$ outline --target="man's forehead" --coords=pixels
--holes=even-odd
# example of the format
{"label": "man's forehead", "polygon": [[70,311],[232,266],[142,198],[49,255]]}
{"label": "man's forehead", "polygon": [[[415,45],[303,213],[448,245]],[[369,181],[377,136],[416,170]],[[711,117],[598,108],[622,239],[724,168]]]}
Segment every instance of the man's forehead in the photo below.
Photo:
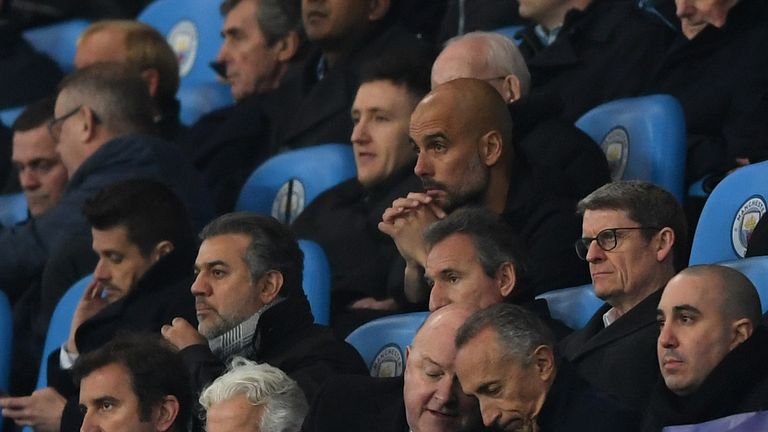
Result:
{"label": "man's forehead", "polygon": [[23,159],[48,158],[57,158],[57,154],[55,150],[55,143],[50,135],[47,127],[47,123],[28,130],[14,132],[13,141],[13,158],[18,160]]}

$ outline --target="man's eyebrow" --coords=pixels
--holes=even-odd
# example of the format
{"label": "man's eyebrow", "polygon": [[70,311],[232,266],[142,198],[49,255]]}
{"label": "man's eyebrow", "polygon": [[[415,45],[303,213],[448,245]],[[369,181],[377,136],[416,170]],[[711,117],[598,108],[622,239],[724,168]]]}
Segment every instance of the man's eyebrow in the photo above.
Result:
{"label": "man's eyebrow", "polygon": [[684,312],[692,312],[700,316],[701,312],[698,308],[688,304],[684,304],[682,305],[678,305],[673,307],[673,311],[677,313]]}

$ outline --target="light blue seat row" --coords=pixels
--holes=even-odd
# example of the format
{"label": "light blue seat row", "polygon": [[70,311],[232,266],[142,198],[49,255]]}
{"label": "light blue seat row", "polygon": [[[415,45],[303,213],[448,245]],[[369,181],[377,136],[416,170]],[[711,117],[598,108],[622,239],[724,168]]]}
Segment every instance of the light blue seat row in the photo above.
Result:
{"label": "light blue seat row", "polygon": [[314,319],[315,323],[329,325],[330,321],[331,274],[329,264],[326,255],[321,246],[310,240],[303,240],[299,240],[299,245],[304,255],[303,287],[308,299]]}
{"label": "light blue seat row", "polygon": [[684,171],[686,155],[686,127],[682,109],[678,101],[670,95],[652,95],[641,97],[621,99],[609,102],[594,108],[578,119],[575,125],[589,135],[605,152],[611,170],[612,180],[644,180],[657,184],[670,192],[682,203],[684,196]]}
{"label": "light blue seat row", "polygon": [[346,339],[360,354],[368,367],[372,376],[385,377],[400,376],[404,372],[406,347],[410,345],[417,331],[428,315],[428,312],[415,312],[411,313],[392,315],[371,321],[361,326],[348,335]]}
{"label": "light blue seat row", "polygon": [[306,206],[320,193],[356,175],[356,169],[352,147],[347,144],[323,144],[277,154],[255,169],[242,188],[235,208],[239,211],[251,211],[264,214],[268,214],[285,223],[291,223]]}
{"label": "light blue seat row", "polygon": [[12,194],[0,195],[0,226],[7,227],[11,227],[21,222],[25,221],[28,217],[28,209],[26,200],[23,193]]}
{"label": "light blue seat row", "polygon": [[22,107],[18,107],[3,109],[5,110],[0,110],[0,122],[10,128],[10,127],[25,108],[23,105]]}
{"label": "light blue seat row", "polygon": [[592,284],[588,284],[579,286],[566,288],[543,293],[536,297],[547,300],[551,316],[556,319],[560,320],[568,326],[576,330],[582,328],[599,308],[603,305],[603,301],[595,296]]}
{"label": "light blue seat row", "polygon": [[74,58],[76,50],[76,43],[81,33],[90,25],[89,21],[81,19],[76,19],[57,23],[46,26],[38,27],[27,30],[23,33],[23,37],[37,50],[47,55],[54,60],[65,73],[69,73],[75,69],[74,62]]}

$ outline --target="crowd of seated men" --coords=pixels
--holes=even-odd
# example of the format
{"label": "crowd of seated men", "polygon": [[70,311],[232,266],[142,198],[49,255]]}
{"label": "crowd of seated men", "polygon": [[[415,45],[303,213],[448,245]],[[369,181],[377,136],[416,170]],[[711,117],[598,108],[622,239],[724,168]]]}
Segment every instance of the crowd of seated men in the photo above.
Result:
{"label": "crowd of seated men", "polygon": [[[36,430],[251,431],[661,431],[664,427],[697,424],[704,432],[730,416],[755,423],[768,407],[768,360],[760,299],[751,281],[738,271],[717,265],[686,266],[700,202],[691,197],[682,203],[662,187],[643,181],[613,181],[603,151],[573,123],[595,106],[619,98],[667,92],[681,101],[687,129],[686,185],[702,180],[708,189],[737,168],[767,159],[768,139],[768,4],[763,0],[563,0],[500,2],[376,0],[224,0],[210,9],[223,17],[221,49],[212,61],[231,91],[234,102],[185,126],[180,119],[179,67],[173,50],[158,31],[133,19],[145,3],[115,0],[98,5],[47,4],[44,0],[0,0],[0,107],[25,107],[12,125],[0,125],[0,191],[24,193],[29,218],[0,230],[0,289],[12,303],[14,328],[13,353],[10,389],[0,389],[0,412],[8,429],[28,426]],[[323,192],[288,226],[267,215],[233,211],[241,187],[255,167],[280,152],[332,142],[351,143],[357,176]],[[363,323],[392,313],[430,311],[407,350],[403,377],[372,378],[359,353],[343,339]],[[20,37],[20,28],[80,16],[95,20],[77,41],[73,73],[65,75]],[[331,325],[316,325],[304,288],[301,238],[317,241],[328,256],[331,274]],[[571,329],[552,316],[540,293],[589,283],[603,303],[583,328]],[[65,342],[51,354],[41,352],[55,305],[73,284],[88,274],[92,278],[80,295]],[[523,24],[514,40],[487,30],[511,23]],[[762,224],[756,232],[752,255],[765,248]],[[34,389],[39,365],[47,373],[46,387]]]}

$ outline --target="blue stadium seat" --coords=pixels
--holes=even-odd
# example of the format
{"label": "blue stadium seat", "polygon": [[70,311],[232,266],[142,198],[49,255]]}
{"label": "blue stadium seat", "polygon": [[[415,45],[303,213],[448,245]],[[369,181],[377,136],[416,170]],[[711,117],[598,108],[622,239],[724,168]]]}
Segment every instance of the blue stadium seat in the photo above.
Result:
{"label": "blue stadium seat", "polygon": [[178,96],[181,103],[181,118],[184,123],[191,124],[201,115],[214,109],[229,105],[233,102],[229,88],[208,65],[216,59],[222,40],[220,33],[224,21],[218,9],[219,2],[207,0],[156,0],[147,6],[136,19],[152,26],[164,35],[178,57],[181,81]]}
{"label": "blue stadium seat", "polygon": [[575,330],[582,328],[603,304],[603,301],[595,296],[592,284],[588,284],[579,286],[566,288],[543,293],[536,297],[547,300],[550,312],[553,318],[558,319]]}
{"label": "blue stadium seat", "polygon": [[[0,394],[6,394],[8,390],[11,366],[12,342],[13,331],[12,312],[10,304],[6,295],[0,290]],[[0,428],[2,428],[2,417],[0,417]]]}
{"label": "blue stadium seat", "polygon": [[526,26],[520,25],[510,25],[493,30],[493,32],[499,33],[507,37],[512,40],[517,44],[518,44],[522,41],[514,36]]}
{"label": "blue stadium seat", "polygon": [[764,431],[768,430],[768,411],[753,411],[751,412],[741,413],[701,423],[676,426],[667,426],[662,429],[662,432],[749,432]]}
{"label": "blue stadium seat", "polygon": [[37,389],[45,388],[47,385],[47,360],[49,355],[63,344],[65,343],[69,335],[72,319],[80,299],[82,297],[86,287],[91,281],[93,275],[88,275],[71,286],[59,301],[54,311],[50,321],[44,345],[40,368],[38,374]]}
{"label": "blue stadium seat", "polygon": [[308,299],[316,323],[325,325],[329,325],[330,321],[330,304],[331,276],[329,264],[326,255],[321,246],[310,240],[299,240],[299,245],[304,255],[303,287]]}
{"label": "blue stadium seat", "polygon": [[75,69],[74,62],[74,58],[76,50],[76,43],[81,33],[90,25],[89,21],[81,19],[77,19],[34,28],[24,31],[23,36],[36,50],[45,54],[52,58],[66,74]]}
{"label": "blue stadium seat", "polygon": [[28,212],[27,203],[23,193],[12,194],[0,195],[0,226],[7,227],[11,227],[21,222],[25,221],[28,217]]}
{"label": "blue stadium seat", "polygon": [[346,341],[356,348],[369,368],[371,375],[381,377],[402,375],[405,364],[405,350],[410,344],[418,329],[427,317],[429,312],[414,312],[383,317],[362,325],[347,336]]}
{"label": "blue stadium seat", "polygon": [[22,106],[23,107],[18,107],[3,109],[5,110],[0,110],[0,123],[10,127],[16,119],[26,107]]}
{"label": "blue stadium seat", "polygon": [[282,222],[291,223],[305,207],[320,193],[356,175],[356,169],[352,147],[347,144],[323,144],[287,152],[274,156],[255,169],[241,190],[235,209],[239,211],[251,211],[271,215]]}
{"label": "blue stadium seat", "polygon": [[760,297],[763,313],[768,312],[768,256],[756,256],[736,260],[721,262],[717,264],[726,266],[737,270],[744,274],[753,284],[756,288]]}
{"label": "blue stadium seat", "polygon": [[575,124],[599,144],[605,153],[609,163],[613,180],[629,179],[650,181],[668,190],[682,203],[684,196],[684,178],[686,149],[684,116],[680,104],[674,97],[667,95],[653,95],[640,97],[615,100],[594,108],[582,116]]}
{"label": "blue stadium seat", "polygon": [[748,240],[757,223],[766,211],[768,192],[768,161],[740,168],[723,179],[715,188],[707,200],[700,216],[693,240],[689,263],[692,265],[714,263],[744,258]]}

